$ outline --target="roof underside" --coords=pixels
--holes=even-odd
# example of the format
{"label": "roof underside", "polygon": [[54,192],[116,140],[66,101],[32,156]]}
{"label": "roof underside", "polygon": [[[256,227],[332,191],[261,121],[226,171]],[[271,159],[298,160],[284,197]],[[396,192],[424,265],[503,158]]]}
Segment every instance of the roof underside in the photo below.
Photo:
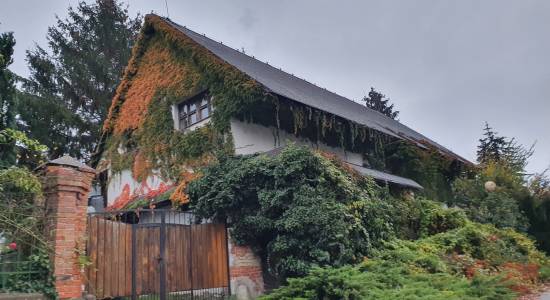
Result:
{"label": "roof underside", "polygon": [[[395,184],[400,186],[409,187],[417,189],[423,189],[423,187],[412,179],[402,177],[384,172],[372,169],[367,168],[354,164],[344,161],[344,162],[362,175],[371,177],[380,182]],[[284,147],[279,147],[276,148],[262,153],[269,156],[275,156],[283,151]]]}
{"label": "roof underside", "polygon": [[424,149],[426,144],[434,147],[443,153],[468,164],[470,162],[450,150],[401,123],[367,107],[342,96],[336,94],[283,71],[238,51],[197,33],[187,28],[177,24],[168,19],[162,18],[169,24],[218,57],[260,83],[269,91],[314,108],[324,111],[392,136],[413,142]]}
{"label": "roof underside", "polygon": [[406,187],[409,187],[417,189],[423,189],[423,187],[415,181],[411,179],[391,174],[376,170],[367,168],[353,164],[347,163],[351,167],[363,175],[372,177],[376,180],[381,181],[387,183],[391,183]]}

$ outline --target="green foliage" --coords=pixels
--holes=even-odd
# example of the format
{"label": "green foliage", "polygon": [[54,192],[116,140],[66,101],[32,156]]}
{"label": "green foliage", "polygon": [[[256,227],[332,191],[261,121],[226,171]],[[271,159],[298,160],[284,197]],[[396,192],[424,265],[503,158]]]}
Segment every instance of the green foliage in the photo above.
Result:
{"label": "green foliage", "polygon": [[[513,171],[505,165],[493,162],[489,162],[472,178],[459,178],[453,183],[453,187],[455,198],[448,203],[455,205],[464,209],[471,220],[482,223],[489,223],[501,228],[509,227],[524,231],[528,228],[528,221],[520,207],[521,200],[529,196],[529,192],[521,183],[521,179],[517,177]],[[497,187],[495,191],[491,192],[486,191],[484,186],[487,181],[492,181],[496,183]]]}
{"label": "green foliage", "polygon": [[367,96],[363,97],[362,101],[364,101],[366,106],[392,119],[397,119],[398,115],[399,115],[399,111],[395,110],[394,112],[394,104],[389,104],[390,99],[384,95],[378,92],[372,87]]}
{"label": "green foliage", "polygon": [[[39,143],[38,141],[28,138],[24,132],[10,128],[0,130],[0,148],[11,148],[9,156],[15,155],[15,157],[2,156],[0,159],[0,168],[6,168],[15,165],[23,166],[23,165],[34,168],[43,162],[45,153],[47,151],[47,147]],[[2,154],[7,154],[8,152]]]}
{"label": "green foliage", "polygon": [[[190,39],[168,25],[157,16],[148,16],[134,51],[134,55],[118,94],[113,101],[111,118],[106,121],[105,129],[108,134],[104,159],[115,161],[115,165],[120,166],[117,171],[129,166],[136,166],[136,156],[140,151],[147,162],[160,170],[165,177],[177,181],[179,173],[195,161],[218,152],[232,152],[233,146],[230,136],[226,135],[229,129],[230,118],[242,113],[253,101],[265,101],[269,96],[261,87],[244,74],[224,63]],[[213,96],[215,109],[210,124],[189,132],[175,131],[170,107],[206,89]],[[143,55],[151,51],[162,51],[167,49],[169,53],[168,61],[162,62],[162,67],[185,70],[187,76],[180,81],[169,82],[164,86],[158,86],[158,77],[153,76],[147,80],[154,93],[153,99],[130,98],[126,96],[138,78],[138,70],[149,63],[156,67],[160,63],[146,60]],[[130,123],[121,116],[126,107],[139,106],[146,102],[143,121],[134,128],[123,123]],[[121,145],[126,150],[122,158],[117,151]],[[124,133],[117,132],[117,128]],[[146,87],[134,87],[138,89]]]}
{"label": "green foliage", "polygon": [[530,222],[529,233],[537,239],[540,247],[550,254],[550,178],[545,171],[539,174],[534,175],[530,181],[528,186],[529,194],[521,204],[524,211]]}
{"label": "green foliage", "polygon": [[494,162],[507,165],[508,167],[518,175],[524,172],[526,166],[529,158],[534,154],[534,143],[531,147],[527,148],[520,144],[513,138],[507,138],[503,136],[499,136],[486,121],[484,131],[484,137],[479,140],[480,144],[478,146],[477,159],[480,164],[487,164]]}
{"label": "green foliage", "polygon": [[499,161],[503,158],[504,154],[504,148],[506,144],[506,137],[498,136],[496,132],[491,128],[487,122],[485,124],[483,138],[479,139],[480,144],[478,145],[477,158],[478,162],[482,163],[486,163],[492,161]]}
{"label": "green foliage", "polygon": [[472,281],[443,272],[431,272],[412,270],[403,263],[376,259],[368,262],[359,267],[351,267],[315,269],[306,277],[294,279],[289,279],[288,285],[273,291],[259,299],[347,299],[351,300],[360,299],[478,299],[514,299],[515,295],[500,278],[480,276],[476,276]]}
{"label": "green foliage", "polygon": [[201,171],[203,176],[190,184],[188,190],[195,213],[201,217],[229,220],[232,237],[236,242],[252,246],[263,256],[268,265],[269,271],[280,278],[306,274],[311,267],[343,264],[360,261],[364,255],[394,235],[393,230],[391,205],[382,200],[381,191],[371,179],[365,178],[347,170],[334,159],[325,157],[302,147],[290,146],[276,156],[257,155],[253,156],[219,158],[220,162]]}
{"label": "green foliage", "polygon": [[[0,132],[10,128],[13,128],[15,124],[15,109],[16,105],[15,90],[15,75],[7,68],[13,61],[13,55],[15,40],[12,32],[0,34]],[[16,154],[15,145],[11,143],[5,143],[0,140],[0,165],[11,165],[15,164],[16,158]]]}
{"label": "green foliage", "polygon": [[384,147],[385,162],[386,168],[390,173],[412,179],[424,187],[419,193],[427,198],[445,202],[453,198],[451,184],[455,178],[459,177],[463,171],[463,167],[455,161],[451,160],[444,156],[437,150],[432,148],[425,150],[406,142],[400,141]]}
{"label": "green foliage", "polygon": [[[356,267],[347,266],[339,268],[314,269],[304,278],[289,279],[287,285],[274,291],[261,299],[514,299],[516,295],[510,288],[516,282],[512,279],[506,280],[496,272],[502,264],[511,262],[521,264],[534,263],[542,266],[540,271],[541,279],[547,277],[547,258],[535,248],[533,242],[523,235],[511,230],[501,230],[491,226],[468,222],[463,226],[414,241],[395,240],[385,243],[385,247],[375,252],[372,257]],[[463,276],[478,261],[483,261],[487,273],[474,273],[473,279],[467,279]]]}
{"label": "green foliage", "polygon": [[465,226],[449,231],[422,239],[416,242],[405,242],[411,249],[433,254],[437,255],[441,257],[452,254],[463,255],[467,256],[473,259],[482,260],[493,266],[497,266],[507,262],[532,263],[543,265],[547,264],[547,260],[544,254],[538,251],[535,246],[534,242],[524,235],[517,232],[511,229],[499,229],[491,225],[468,222]]}
{"label": "green foliage", "polygon": [[38,178],[25,169],[14,167],[0,170],[0,227],[4,232],[4,236],[11,241],[17,242],[20,246],[23,252],[30,253],[31,249],[37,242],[45,246],[42,236],[43,209],[39,202],[42,200],[42,187]]}
{"label": "green foliage", "polygon": [[27,52],[27,59],[31,73],[31,77],[23,82],[24,91],[20,96],[24,108],[19,111],[23,128],[30,137],[38,140],[50,148],[50,157],[57,157],[65,153],[78,158],[87,158],[94,149],[100,134],[100,129],[124,69],[129,59],[133,43],[141,24],[140,17],[130,18],[127,10],[120,2],[112,0],[98,0],[93,3],[80,2],[76,8],[69,7],[67,19],[57,18],[57,24],[48,28],[48,50],[38,46]]}
{"label": "green foliage", "polygon": [[546,281],[550,280],[550,266],[546,265],[542,266],[541,267],[539,273],[541,280],[546,282]]}
{"label": "green foliage", "polygon": [[[23,268],[14,270],[21,273],[9,277],[6,288],[10,291],[28,292],[39,291],[54,299],[55,291],[51,274],[48,253],[50,249],[43,236],[44,230],[45,213],[42,196],[42,186],[38,178],[24,168],[13,167],[0,170],[0,228],[2,228],[2,237],[9,242],[17,243],[17,259],[25,262],[17,266]],[[3,259],[2,263],[10,262]]]}
{"label": "green foliage", "polygon": [[52,273],[52,269],[48,253],[43,249],[39,249],[35,253],[28,256],[24,262],[20,262],[12,274],[8,275],[4,288],[1,292],[14,293],[12,292],[33,293],[38,292],[50,299],[59,299],[54,285],[55,279]]}
{"label": "green foliage", "polygon": [[428,236],[462,227],[466,224],[467,218],[463,210],[453,208],[447,209],[442,207],[441,203],[425,200],[420,200],[421,208],[421,213],[419,218],[420,222],[419,227],[417,231],[421,237]]}

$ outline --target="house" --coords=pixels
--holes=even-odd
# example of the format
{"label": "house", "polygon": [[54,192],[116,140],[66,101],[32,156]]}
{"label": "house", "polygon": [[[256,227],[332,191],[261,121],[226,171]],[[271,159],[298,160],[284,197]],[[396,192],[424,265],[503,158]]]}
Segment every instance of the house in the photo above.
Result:
{"label": "house", "polygon": [[[378,181],[399,188],[418,190],[423,187],[412,178],[407,178],[375,167],[372,157],[379,153],[383,145],[405,143],[423,151],[434,151],[456,167],[470,163],[443,146],[395,120],[389,118],[358,103],[329,91],[175,23],[169,19],[152,14],[147,16],[122,82],[118,88],[106,121],[97,156],[104,184],[102,191],[106,200],[106,206],[112,209],[129,208],[151,205],[151,198],[158,203],[173,197],[174,189],[186,179],[184,174],[194,167],[208,162],[213,152],[222,151],[235,155],[258,153],[276,154],[279,149],[289,143],[301,144],[332,153],[361,173],[372,177]],[[241,249],[241,253],[229,260],[238,264],[239,259],[246,261],[248,265],[257,267],[257,260],[252,253]],[[241,280],[253,294],[262,291],[261,280],[246,278]],[[187,203],[184,196],[179,204]]]}

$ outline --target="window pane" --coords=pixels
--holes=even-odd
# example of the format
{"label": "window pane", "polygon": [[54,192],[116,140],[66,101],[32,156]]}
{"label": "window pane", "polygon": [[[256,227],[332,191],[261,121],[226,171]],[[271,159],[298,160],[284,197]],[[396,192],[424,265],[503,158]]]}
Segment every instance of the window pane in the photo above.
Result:
{"label": "window pane", "polygon": [[187,124],[187,120],[185,117],[184,119],[180,119],[179,126],[180,129],[184,129],[188,126]]}
{"label": "window pane", "polygon": [[191,103],[193,104],[190,104],[189,112],[192,112],[196,110],[196,103]]}
{"label": "window pane", "polygon": [[208,101],[207,102],[208,97],[207,99],[208,96],[206,96],[201,100],[201,104],[200,105],[202,106],[207,105]]}
{"label": "window pane", "polygon": [[201,119],[204,119],[209,117],[209,109],[207,105],[206,107],[202,108],[201,113]]}
{"label": "window pane", "polygon": [[189,116],[190,124],[196,123],[197,121],[197,115],[194,111],[194,113],[191,113]]}

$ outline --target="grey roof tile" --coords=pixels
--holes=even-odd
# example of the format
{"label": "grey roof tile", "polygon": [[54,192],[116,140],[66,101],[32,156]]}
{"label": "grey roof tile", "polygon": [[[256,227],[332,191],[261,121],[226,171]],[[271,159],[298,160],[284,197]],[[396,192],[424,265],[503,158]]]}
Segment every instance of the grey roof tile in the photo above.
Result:
{"label": "grey roof tile", "polygon": [[442,152],[466,163],[470,162],[441,145],[403,124],[365,106],[315,85],[258,60],[243,53],[213,40],[175,23],[168,19],[162,18],[168,23],[227,63],[235,67],[260,83],[271,92],[323,111],[327,112],[395,137],[413,142],[419,146],[425,148],[424,142],[433,146]]}

